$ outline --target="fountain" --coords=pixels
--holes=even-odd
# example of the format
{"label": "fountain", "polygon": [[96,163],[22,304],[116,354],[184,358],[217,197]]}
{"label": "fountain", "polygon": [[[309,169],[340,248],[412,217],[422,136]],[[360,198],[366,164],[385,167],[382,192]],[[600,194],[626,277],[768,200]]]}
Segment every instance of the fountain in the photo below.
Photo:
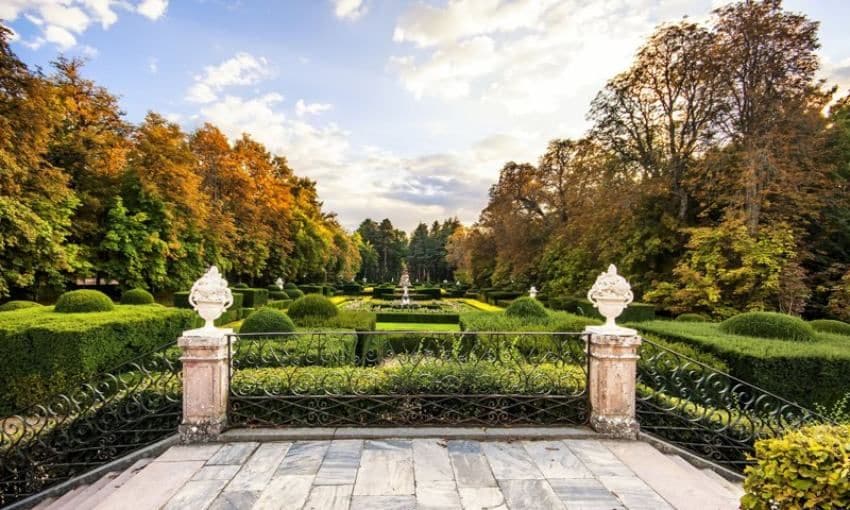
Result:
{"label": "fountain", "polygon": [[403,290],[403,294],[401,300],[402,306],[410,306],[410,299],[408,289],[410,285],[410,280],[408,272],[406,265],[402,269],[401,279],[400,277],[399,283]]}

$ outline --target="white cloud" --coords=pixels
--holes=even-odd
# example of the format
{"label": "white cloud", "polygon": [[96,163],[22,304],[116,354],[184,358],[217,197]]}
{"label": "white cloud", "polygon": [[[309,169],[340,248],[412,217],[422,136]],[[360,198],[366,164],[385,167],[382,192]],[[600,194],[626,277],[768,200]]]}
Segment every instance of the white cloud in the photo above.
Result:
{"label": "white cloud", "polygon": [[149,57],[148,62],[148,68],[149,72],[153,74],[157,74],[158,72],[158,58],[154,57]]}
{"label": "white cloud", "polygon": [[333,0],[334,6],[334,14],[339,18],[351,20],[356,20],[367,12],[367,7],[363,0]]}
{"label": "white cloud", "polygon": [[316,115],[331,109],[333,105],[326,103],[305,103],[303,99],[299,99],[296,104],[295,109],[297,117],[302,117],[307,114]]}
{"label": "white cloud", "polygon": [[[37,49],[47,43],[52,43],[61,50],[66,50],[76,45],[78,38],[94,23],[99,23],[102,29],[107,29],[117,22],[118,18],[115,8],[136,9],[139,13],[152,19],[156,19],[164,14],[168,4],[168,0],[143,0],[134,8],[127,0],[1,0],[0,5],[0,18],[8,22],[13,22],[21,16],[41,30],[39,35],[30,40],[21,42],[30,48]],[[87,47],[82,47],[84,53]]]}
{"label": "white cloud", "polygon": [[191,102],[208,103],[215,101],[219,92],[228,87],[250,85],[258,82],[271,74],[267,60],[262,57],[257,58],[250,54],[242,52],[216,66],[207,66],[202,74],[195,76],[195,82],[187,92],[186,99]]}
{"label": "white cloud", "polygon": [[137,7],[137,11],[144,16],[152,20],[158,19],[165,14],[168,6],[168,0],[143,0]]}

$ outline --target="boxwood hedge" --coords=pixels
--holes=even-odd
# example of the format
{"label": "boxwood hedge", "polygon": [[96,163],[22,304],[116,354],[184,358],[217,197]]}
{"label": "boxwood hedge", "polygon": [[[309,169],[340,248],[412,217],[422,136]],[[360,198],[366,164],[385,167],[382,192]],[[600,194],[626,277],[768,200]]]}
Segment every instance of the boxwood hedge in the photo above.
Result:
{"label": "boxwood hedge", "polygon": [[11,311],[28,308],[40,307],[41,305],[38,303],[33,301],[19,300],[14,300],[6,302],[0,305],[0,312]]}
{"label": "boxwood hedge", "polygon": [[[549,307],[555,310],[562,310],[579,315],[601,319],[601,315],[591,302],[583,298],[565,297],[553,297],[549,297]],[[650,304],[632,302],[618,319],[619,322],[639,322],[655,320],[655,306]]]}
{"label": "boxwood hedge", "polygon": [[114,308],[114,304],[108,296],[100,291],[87,289],[81,289],[63,293],[58,299],[53,310],[58,313],[78,313],[101,312],[109,311]]}
{"label": "boxwood hedge", "polygon": [[151,304],[155,302],[153,295],[146,290],[141,288],[134,288],[124,292],[121,297],[121,304],[130,305],[136,305]]}
{"label": "boxwood hedge", "polygon": [[834,320],[821,319],[819,320],[811,320],[809,323],[816,331],[850,336],[850,324],[842,321]]}

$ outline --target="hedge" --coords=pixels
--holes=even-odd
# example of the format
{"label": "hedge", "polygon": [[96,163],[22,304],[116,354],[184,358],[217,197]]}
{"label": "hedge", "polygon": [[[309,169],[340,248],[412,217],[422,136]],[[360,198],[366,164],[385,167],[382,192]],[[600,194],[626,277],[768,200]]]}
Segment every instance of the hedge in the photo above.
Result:
{"label": "hedge", "polygon": [[198,325],[195,314],[188,311],[154,305],[139,305],[135,306],[117,305],[113,311],[78,314],[55,313],[48,307],[33,308],[4,313],[0,317],[0,385],[5,390],[0,393],[0,407],[9,410],[41,402],[50,394],[71,391],[80,382],[99,372],[110,369],[119,363],[176,338],[184,331]]}
{"label": "hedge", "polygon": [[831,334],[819,333],[815,342],[803,342],[742,336],[726,334],[714,323],[663,321],[651,321],[631,325],[644,334],[652,334],[668,341],[685,343],[718,357],[726,363],[732,375],[811,409],[816,404],[831,406],[847,392],[846,374],[850,373],[850,348],[845,337]]}
{"label": "hedge", "polygon": [[372,292],[373,298],[384,298],[387,296],[392,297],[395,291],[395,287],[374,287]]}
{"label": "hedge", "polygon": [[151,304],[155,302],[153,295],[144,289],[139,288],[136,288],[125,291],[122,295],[120,300],[121,304],[136,305]]}
{"label": "hedge", "polygon": [[850,336],[850,324],[842,321],[821,319],[819,320],[811,320],[809,323],[816,331]]}
{"label": "hedge", "polygon": [[747,312],[732,317],[720,323],[719,328],[723,332],[731,334],[763,338],[771,338],[807,342],[815,341],[815,331],[811,326],[798,317],[776,312]]}
{"label": "hedge", "polygon": [[442,299],[442,290],[438,287],[424,287],[422,288],[418,288],[414,289],[414,292],[425,297],[429,299]]}
{"label": "hedge", "polygon": [[293,301],[292,299],[277,299],[275,300],[271,300],[267,302],[265,306],[271,308],[282,310],[288,308]]}
{"label": "hedge", "polygon": [[291,288],[293,289],[286,289],[285,292],[290,299],[297,299],[304,296],[306,294],[300,290],[296,288]]}
{"label": "hedge", "polygon": [[255,288],[239,288],[238,292],[244,295],[243,305],[244,307],[259,308],[263,306],[268,302],[269,292],[267,289]]}
{"label": "hedge", "polygon": [[291,319],[282,311],[275,309],[266,307],[258,310],[246,318],[239,329],[239,333],[276,333],[291,332],[295,330],[295,326]]}
{"label": "hedge", "polygon": [[312,316],[296,317],[290,316],[298,327],[303,327],[317,328],[340,329],[353,329],[357,331],[374,331],[376,322],[376,314],[366,311],[344,310],[340,310],[336,316],[328,318],[324,317]]}
{"label": "hedge", "polygon": [[328,318],[336,316],[339,312],[338,308],[328,299],[323,296],[315,294],[308,294],[290,303],[288,314],[294,319],[310,316]]}
{"label": "hedge", "polygon": [[[177,308],[191,309],[188,299],[190,293],[187,290],[173,293],[173,306]],[[243,293],[244,288],[237,291],[232,291],[233,302],[227,311],[231,311],[235,310],[238,312],[243,308],[245,297]]]}
{"label": "hedge", "polygon": [[341,289],[343,294],[348,295],[359,295],[362,291],[362,285],[355,283],[344,283]]}
{"label": "hedge", "polygon": [[325,288],[320,285],[300,285],[299,288],[304,294],[325,294],[326,292]]}
{"label": "hedge", "polygon": [[317,330],[308,328],[298,330],[292,334],[270,336],[260,335],[249,335],[242,337],[235,345],[233,358],[235,373],[248,368],[272,367],[283,371],[296,366],[321,366],[330,367],[352,365],[355,361],[357,341],[357,335],[354,331],[336,328],[331,330],[324,328]]}
{"label": "hedge", "polygon": [[[601,315],[591,302],[586,299],[580,298],[549,297],[549,307],[555,310],[562,310],[579,315],[601,319]],[[650,304],[632,302],[617,320],[620,322],[641,322],[655,320],[655,306]]]}
{"label": "hedge", "polygon": [[744,484],[745,495],[741,499],[742,508],[749,510],[767,510],[773,508],[792,508],[843,509],[850,508],[850,426],[838,426],[818,425],[790,431],[782,437],[761,440],[756,443],[755,465],[747,467],[745,471],[746,477]]}
{"label": "hedge", "polygon": [[0,305],[0,312],[12,311],[17,310],[29,308],[40,307],[43,305],[33,301],[19,300],[14,300],[6,302]]}
{"label": "hedge", "polygon": [[530,297],[521,297],[514,300],[506,309],[505,314],[510,317],[518,317],[537,320],[537,319],[544,320],[548,319],[548,315],[542,304],[536,300]]}
{"label": "hedge", "polygon": [[427,323],[450,324],[459,324],[459,314],[441,313],[418,313],[396,312],[378,312],[376,315],[376,322],[403,323]]}
{"label": "hedge", "polygon": [[114,307],[113,301],[105,294],[96,290],[82,289],[63,293],[57,301],[54,310],[57,313],[81,313],[104,312],[111,311]]}
{"label": "hedge", "polygon": [[683,313],[675,317],[675,321],[686,322],[711,322],[711,318],[707,315],[700,313]]}

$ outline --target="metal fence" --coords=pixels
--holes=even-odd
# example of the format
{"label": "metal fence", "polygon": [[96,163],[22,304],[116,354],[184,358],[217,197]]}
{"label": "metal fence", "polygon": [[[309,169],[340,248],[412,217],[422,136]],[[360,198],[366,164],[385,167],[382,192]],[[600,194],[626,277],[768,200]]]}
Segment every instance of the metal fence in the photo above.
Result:
{"label": "metal fence", "polygon": [[0,506],[8,505],[174,434],[179,424],[182,412],[182,387],[180,353],[174,341],[96,376],[70,393],[56,395],[41,405],[36,405],[12,415],[0,418]]}
{"label": "metal fence", "polygon": [[826,418],[799,405],[649,340],[643,338],[638,365],[637,398],[637,416],[641,429],[716,463],[737,471],[743,471],[754,451],[754,442],[759,439],[778,436],[789,430],[808,424],[830,422]]}
{"label": "metal fence", "polygon": [[390,331],[351,332],[318,331],[276,334],[238,335],[231,336],[230,406],[228,420],[230,426],[346,426],[477,425],[482,426],[584,424],[587,419],[587,350],[585,337],[579,333],[519,332],[446,332]]}

